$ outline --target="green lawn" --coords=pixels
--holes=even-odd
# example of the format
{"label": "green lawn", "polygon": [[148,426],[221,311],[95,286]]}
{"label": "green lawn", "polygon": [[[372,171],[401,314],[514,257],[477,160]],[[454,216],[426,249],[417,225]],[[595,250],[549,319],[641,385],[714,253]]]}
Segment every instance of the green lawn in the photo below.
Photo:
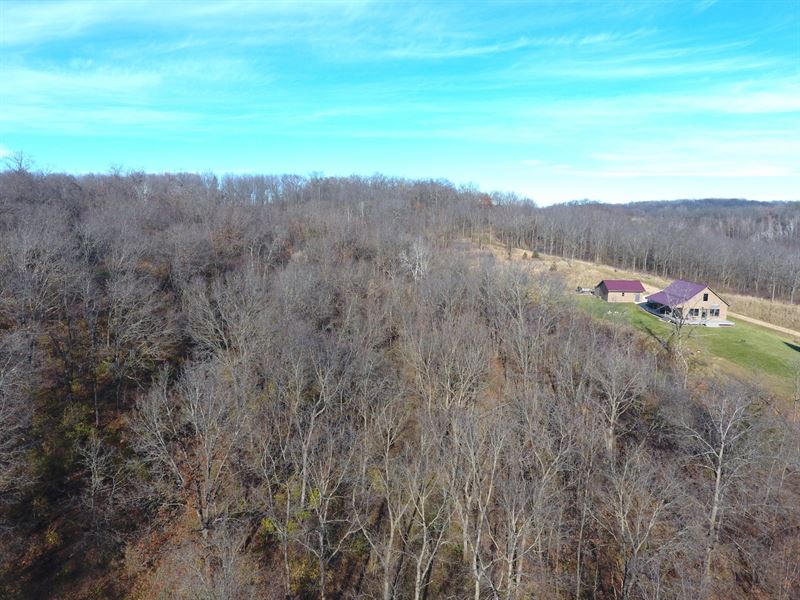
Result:
{"label": "green lawn", "polygon": [[734,319],[730,319],[737,324],[732,328],[700,328],[696,335],[699,343],[708,348],[713,355],[730,361],[746,369],[788,379],[792,378],[800,367],[800,347],[794,345],[789,337],[762,327]]}
{"label": "green lawn", "polygon": [[[744,376],[770,389],[787,394],[792,391],[794,375],[800,367],[800,348],[787,336],[762,327],[734,319],[729,319],[735,323],[735,327],[717,328],[691,326],[690,345],[696,350],[694,367],[716,367],[723,371]],[[577,297],[578,306],[598,318],[630,324],[651,335],[662,336],[669,331],[668,325],[637,306],[632,304],[610,304],[589,296]]]}

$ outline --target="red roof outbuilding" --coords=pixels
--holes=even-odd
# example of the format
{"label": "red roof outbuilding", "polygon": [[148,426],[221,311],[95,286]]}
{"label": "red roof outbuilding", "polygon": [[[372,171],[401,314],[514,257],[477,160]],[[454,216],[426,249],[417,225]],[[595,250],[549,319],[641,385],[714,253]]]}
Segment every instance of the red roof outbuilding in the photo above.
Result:
{"label": "red roof outbuilding", "polygon": [[621,292],[640,293],[645,292],[645,288],[639,280],[618,280],[604,279],[596,287],[603,285],[605,286],[608,292]]}

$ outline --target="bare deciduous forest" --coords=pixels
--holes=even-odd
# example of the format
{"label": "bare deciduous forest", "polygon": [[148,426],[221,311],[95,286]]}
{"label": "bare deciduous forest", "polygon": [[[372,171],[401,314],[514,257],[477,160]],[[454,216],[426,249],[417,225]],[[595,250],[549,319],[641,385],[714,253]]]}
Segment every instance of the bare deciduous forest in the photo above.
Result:
{"label": "bare deciduous forest", "polygon": [[0,174],[0,590],[2,598],[379,598],[388,599],[483,598],[798,598],[800,593],[800,379],[793,402],[778,401],[746,381],[686,378],[677,357],[631,328],[595,320],[577,308],[557,273],[531,275],[523,267],[474,251],[490,237],[514,247],[703,281],[725,290],[797,303],[800,283],[800,208],[797,203],[689,202],[612,206],[583,203],[541,208],[512,196],[454,187],[448,182],[349,177],[154,175],[121,172],[81,177],[38,173],[20,163]]}
{"label": "bare deciduous forest", "polygon": [[725,290],[795,303],[800,296],[800,202],[767,203],[736,200],[644,202],[619,206],[593,203],[570,203],[538,210],[520,211],[515,202],[510,214],[496,224],[507,242],[568,258],[578,258],[651,273],[666,277],[703,281]]}

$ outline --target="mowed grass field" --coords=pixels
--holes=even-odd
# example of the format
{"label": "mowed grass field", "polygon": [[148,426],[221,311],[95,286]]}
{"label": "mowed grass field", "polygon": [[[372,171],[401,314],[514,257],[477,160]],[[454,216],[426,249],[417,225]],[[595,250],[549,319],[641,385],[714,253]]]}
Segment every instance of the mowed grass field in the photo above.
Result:
{"label": "mowed grass field", "polygon": [[[701,373],[706,369],[721,373],[734,375],[754,382],[780,396],[787,397],[793,395],[796,374],[800,368],[800,347],[790,337],[756,325],[732,318],[735,327],[717,328],[687,326],[688,345],[692,353],[691,367],[694,373]],[[592,296],[576,296],[576,304],[597,318],[629,324],[648,335],[663,339],[669,332],[669,325],[634,304],[610,304]]]}

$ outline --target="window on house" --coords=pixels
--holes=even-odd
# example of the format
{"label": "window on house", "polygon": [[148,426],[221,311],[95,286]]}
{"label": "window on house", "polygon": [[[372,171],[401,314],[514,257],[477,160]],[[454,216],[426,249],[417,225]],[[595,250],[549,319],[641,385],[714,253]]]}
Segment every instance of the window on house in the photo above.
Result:
{"label": "window on house", "polygon": [[712,317],[719,317],[720,313],[720,310],[717,308],[713,308],[709,310]]}
{"label": "window on house", "polygon": [[703,300],[704,302],[708,301],[708,293],[704,293],[703,296]]}

